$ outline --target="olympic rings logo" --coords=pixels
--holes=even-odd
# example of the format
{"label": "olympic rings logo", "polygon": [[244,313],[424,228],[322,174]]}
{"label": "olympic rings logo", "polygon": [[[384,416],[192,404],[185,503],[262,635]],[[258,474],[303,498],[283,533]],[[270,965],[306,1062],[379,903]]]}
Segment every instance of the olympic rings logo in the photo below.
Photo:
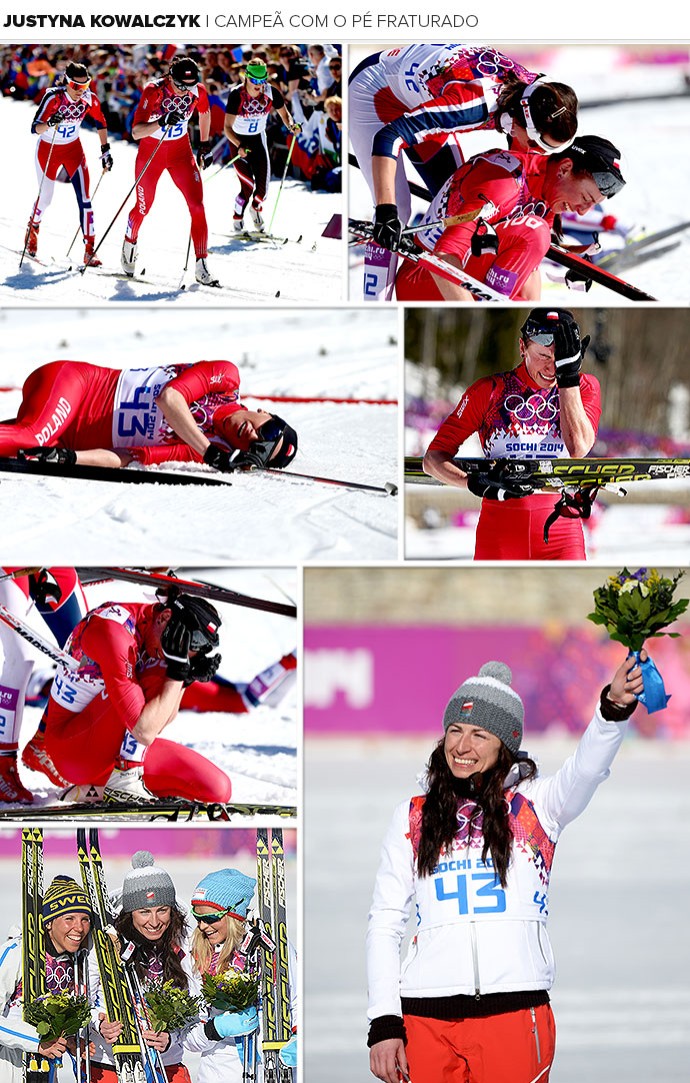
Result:
{"label": "olympic rings logo", "polygon": [[528,398],[517,394],[508,395],[504,402],[504,406],[509,415],[522,423],[528,423],[536,421],[544,423],[552,423],[559,417],[559,409],[554,396],[551,392],[547,398],[537,394],[533,395]]}

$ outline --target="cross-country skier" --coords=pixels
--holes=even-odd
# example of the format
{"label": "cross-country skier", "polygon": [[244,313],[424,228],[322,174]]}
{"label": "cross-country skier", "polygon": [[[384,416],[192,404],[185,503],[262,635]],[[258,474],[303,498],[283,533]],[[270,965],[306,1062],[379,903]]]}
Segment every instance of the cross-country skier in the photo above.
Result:
{"label": "cross-country skier", "polygon": [[[413,45],[396,47],[368,57],[356,67],[350,78],[349,128],[352,147],[375,204],[374,241],[385,249],[394,251],[410,212],[410,194],[401,154],[404,150],[433,195],[464,160],[457,136],[476,129],[490,129],[506,135],[511,149],[549,154],[568,146],[577,131],[577,97],[571,87],[536,74],[490,46],[445,45]],[[385,251],[367,258],[364,295],[365,300],[389,299],[394,277],[388,267],[396,265]]]}
{"label": "cross-country skier", "polygon": [[22,400],[16,421],[0,424],[0,455],[15,455],[21,449],[41,447],[36,456],[53,461],[119,467],[133,460],[154,464],[174,460],[203,462],[220,471],[229,471],[247,466],[286,467],[297,452],[297,433],[283,419],[264,410],[248,410],[240,401],[240,377],[237,367],[230,361],[204,361],[191,364],[172,364],[144,369],[118,370],[76,361],[57,361],[38,367],[27,379],[22,390]]}
{"label": "cross-country skier", "polygon": [[[257,881],[236,869],[226,868],[208,873],[195,888],[191,902],[191,913],[198,926],[192,938],[192,953],[200,976],[229,974],[252,967],[242,954],[241,946],[247,932],[247,917]],[[243,1083],[243,1069],[253,1070],[247,1063],[247,1036],[259,1029],[259,1017],[255,1005],[238,1012],[224,1012],[213,1007],[209,1009],[209,1021],[191,1031],[185,1043],[188,1049],[202,1053],[196,1083]],[[280,1059],[286,1066],[295,1067],[297,1036],[293,1036],[280,1051]],[[296,1012],[296,985],[292,972],[296,959],[293,945],[289,943],[291,1014]]]}
{"label": "cross-country skier", "polygon": [[453,412],[443,421],[423,460],[423,471],[446,484],[467,489],[482,499],[474,556],[476,560],[586,559],[581,519],[558,516],[550,527],[548,543],[544,543],[544,527],[560,497],[556,493],[530,492],[529,482],[516,489],[495,466],[478,475],[467,475],[451,462],[466,439],[476,431],[487,459],[533,459],[586,456],[595,442],[600,416],[600,388],[596,377],[580,372],[590,336],[581,339],[578,324],[568,309],[533,309],[522,326],[519,345],[521,361],[515,369],[479,379],[467,390]]}
{"label": "cross-country skier", "polygon": [[[200,983],[187,947],[187,926],[184,913],[177,901],[175,886],[169,874],[154,863],[153,855],[147,851],[138,851],[131,859],[132,869],[124,878],[121,896],[121,909],[113,924],[119,938],[121,955],[128,955],[127,966],[133,969],[143,990],[151,982],[171,982],[173,987],[193,996],[200,994]],[[158,1032],[144,1025],[142,1037],[148,1046],[160,1053],[169,1083],[192,1083],[189,1071],[182,1062],[184,1041],[188,1028]],[[94,1038],[95,1047],[91,1067],[91,1083],[118,1083],[112,1052],[112,1044],[120,1035],[123,1026],[120,1022],[103,1019]],[[91,992],[97,999],[100,989],[100,978],[94,960],[90,975]]]}
{"label": "cross-country skier", "polygon": [[168,603],[106,603],[91,611],[75,628],[65,648],[80,663],[77,671],[59,665],[44,718],[44,750],[56,773],[74,785],[72,798],[144,803],[160,796],[222,803],[229,800],[232,788],[228,776],[205,757],[191,749],[160,736],[176,717],[185,687],[195,681],[209,681],[215,674],[221,659],[218,652],[220,616],[208,601],[180,594]]}
{"label": "cross-country skier", "polygon": [[301,129],[291,116],[280,91],[268,84],[268,68],[262,59],[254,57],[247,66],[244,82],[230,92],[227,100],[224,131],[231,147],[232,157],[240,155],[234,166],[241,185],[235,203],[233,221],[234,230],[238,233],[244,231],[244,215],[251,199],[250,213],[255,229],[262,233],[264,229],[262,211],[271,175],[271,165],[266,136],[266,128],[271,112],[275,110],[288,130],[295,136]]}
{"label": "cross-country skier", "polygon": [[[0,622],[0,650],[2,654],[0,673],[0,802],[32,803],[34,797],[21,782],[17,769],[17,756],[26,696],[33,669],[32,653],[28,643],[8,626]],[[59,643],[63,643],[88,609],[75,568],[43,568],[24,576],[0,581],[0,603],[24,621],[35,605],[43,620]],[[22,762],[32,770],[43,770],[41,744],[29,741],[22,752]],[[8,573],[14,569],[4,568],[1,572]]]}
{"label": "cross-country skier", "polygon": [[[620,166],[620,151],[607,140],[597,136],[578,136],[567,150],[546,157],[509,151],[492,151],[474,156],[445,183],[422,220],[429,226],[415,234],[417,250],[429,251],[511,300],[538,300],[541,293],[540,263],[551,243],[551,229],[556,213],[570,209],[582,214],[620,191],[625,183]],[[405,260],[396,278],[396,297],[400,300],[473,300],[468,290],[435,274],[432,270]],[[444,219],[457,215],[471,215],[473,219],[445,227]]]}
{"label": "cross-country skier", "polygon": [[[562,830],[585,810],[600,783],[606,779],[643,686],[641,670],[633,657],[624,660],[602,692],[593,717],[573,755],[552,776],[540,777],[536,763],[521,750],[525,706],[511,686],[512,672],[503,662],[488,662],[453,693],[442,717],[444,736],[436,745],[427,764],[425,791],[399,804],[384,842],[367,933],[371,1073],[386,1083],[410,1078],[415,1083],[493,1083],[507,1079],[548,1083],[555,1047],[555,1025],[548,997],[555,971],[546,929],[549,883],[554,851]],[[401,970],[400,953],[405,927],[412,912],[414,935]]]}
{"label": "cross-country skier", "polygon": [[122,251],[121,263],[125,274],[134,276],[137,257],[137,241],[142,222],[152,207],[159,178],[166,171],[185,198],[191,217],[191,234],[196,260],[195,277],[201,285],[218,285],[208,268],[208,230],[203,201],[203,186],[199,170],[207,164],[206,154],[200,153],[195,163],[188,132],[188,124],[194,112],[198,111],[200,136],[202,147],[209,140],[211,116],[207,92],[200,80],[199,68],[191,58],[184,56],[174,58],[168,75],[147,85],[136,108],[131,134],[139,143],[134,173],[138,179],[135,203],[130,211]]}
{"label": "cross-country skier", "polygon": [[[75,959],[78,953],[89,950],[92,913],[88,898],[80,886],[68,876],[60,875],[55,877],[44,893],[42,914],[46,938],[46,988],[49,993],[75,993]],[[53,1063],[67,1050],[68,1039],[64,1037],[51,1041],[42,1040],[35,1027],[23,1021],[22,972],[22,936],[16,933],[0,947],[0,1045],[0,1077],[4,1083],[20,1083],[26,1079],[22,1067],[23,1053],[37,1052]]]}
{"label": "cross-country skier", "polygon": [[46,91],[32,123],[31,132],[39,137],[36,152],[36,168],[39,186],[39,193],[28,224],[25,241],[28,254],[35,257],[38,249],[38,235],[44,212],[51,203],[56,182],[70,182],[74,189],[79,209],[80,223],[85,245],[84,262],[93,266],[100,266],[101,261],[93,255],[95,244],[94,223],[89,191],[89,172],[80,136],[81,125],[87,115],[93,120],[100,139],[101,166],[104,172],[112,170],[113,162],[109,146],[105,119],[98,99],[90,88],[91,78],[85,65],[72,61],[66,67],[64,81]]}

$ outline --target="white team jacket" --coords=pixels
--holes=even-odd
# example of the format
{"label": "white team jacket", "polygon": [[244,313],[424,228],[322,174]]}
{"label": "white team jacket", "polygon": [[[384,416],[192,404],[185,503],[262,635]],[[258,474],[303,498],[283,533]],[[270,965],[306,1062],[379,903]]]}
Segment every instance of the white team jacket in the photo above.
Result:
{"label": "white team jacket", "polygon": [[[481,862],[481,837],[467,838],[467,824],[459,820],[459,830],[450,853],[444,854],[432,876],[418,878],[411,836],[411,801],[397,807],[384,843],[369,918],[367,957],[369,989],[369,1019],[402,1014],[400,997],[435,997],[549,989],[554,979],[553,955],[546,931],[549,880],[554,848],[563,828],[585,809],[599,784],[606,779],[628,724],[604,720],[598,709],[573,754],[553,776],[521,781],[515,768],[505,782],[515,842],[505,891],[495,879],[490,860]],[[416,930],[401,969],[400,947],[414,902]]]}

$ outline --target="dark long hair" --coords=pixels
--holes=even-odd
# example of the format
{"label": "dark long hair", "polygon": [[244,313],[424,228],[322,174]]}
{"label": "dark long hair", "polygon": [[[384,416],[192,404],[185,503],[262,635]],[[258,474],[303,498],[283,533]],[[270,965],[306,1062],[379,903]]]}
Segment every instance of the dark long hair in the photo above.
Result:
{"label": "dark long hair", "polygon": [[187,925],[183,914],[176,904],[171,907],[171,921],[163,936],[157,941],[151,941],[145,938],[135,929],[131,913],[123,912],[118,915],[114,923],[117,932],[123,940],[133,942],[137,948],[133,956],[133,964],[138,976],[142,982],[146,980],[149,961],[158,956],[162,962],[162,981],[172,981],[175,986],[186,991],[188,987],[188,980],[182,968],[180,957],[177,950],[181,946],[187,931]]}
{"label": "dark long hair", "polygon": [[[537,129],[542,136],[548,136],[560,144],[572,139],[577,130],[577,118],[578,100],[575,92],[569,85],[558,82],[543,83],[535,89],[529,100],[531,116]],[[524,128],[524,117],[521,105],[521,99],[527,85],[510,72],[504,77],[503,85],[497,101],[497,117],[502,111],[514,118],[520,126]]]}
{"label": "dark long hair", "polygon": [[[517,759],[502,743],[496,763],[490,770],[466,780],[454,778],[446,761],[443,737],[432,753],[427,765],[428,792],[423,807],[420,839],[417,858],[419,876],[431,875],[438,862],[442,850],[450,846],[458,831],[457,813],[459,800],[470,799],[477,803],[470,819],[470,830],[482,812],[482,832],[483,836],[482,861],[490,854],[495,872],[501,884],[505,889],[513,842],[504,790],[504,780]],[[521,778],[533,778],[537,773],[537,765],[531,758],[520,758]]]}

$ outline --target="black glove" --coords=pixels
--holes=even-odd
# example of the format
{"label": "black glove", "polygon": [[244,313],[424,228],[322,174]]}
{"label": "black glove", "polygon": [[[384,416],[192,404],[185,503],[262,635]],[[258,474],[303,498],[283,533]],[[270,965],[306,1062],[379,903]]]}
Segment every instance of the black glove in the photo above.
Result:
{"label": "black glove", "polygon": [[580,385],[580,372],[583,359],[590,341],[590,336],[586,336],[581,342],[578,324],[573,320],[559,320],[554,329],[554,342],[556,373],[556,380],[559,388],[573,387]]}
{"label": "black glove", "polygon": [[53,465],[65,465],[72,466],[77,464],[77,455],[74,450],[54,447],[33,447],[35,448],[21,449],[18,453],[18,458],[25,460],[30,460]]}
{"label": "black glove", "polygon": [[200,653],[193,656],[190,661],[190,674],[184,683],[191,683],[194,681],[207,682],[213,679],[218,669],[222,659],[220,653],[212,654],[204,654]]}
{"label": "black glove", "polygon": [[200,169],[204,170],[210,167],[213,161],[212,150],[212,145],[210,140],[202,140],[200,143],[196,158],[197,163]]}
{"label": "black glove", "polygon": [[190,682],[191,674],[191,661],[189,655],[191,643],[191,632],[182,619],[172,616],[161,635],[161,646],[167,667],[167,674],[170,679],[177,681]]}
{"label": "black glove", "polygon": [[205,463],[213,468],[223,472],[231,472],[237,469],[240,464],[239,461],[243,453],[238,451],[229,452],[219,446],[211,443],[204,453],[203,460]]}
{"label": "black glove", "polygon": [[176,110],[172,109],[165,113],[158,119],[158,123],[162,128],[169,127],[173,127],[181,122],[185,119],[184,115]]}
{"label": "black glove", "polygon": [[28,578],[28,587],[31,598],[40,606],[47,607],[49,599],[60,600],[62,596],[62,590],[52,574],[45,568],[41,568],[38,572],[30,574]]}
{"label": "black glove", "polygon": [[487,252],[497,253],[498,249],[499,241],[496,231],[491,224],[479,219],[471,239],[471,252],[476,257],[480,257]]}
{"label": "black glove", "polygon": [[529,473],[516,475],[511,464],[498,463],[481,472],[469,474],[467,480],[467,488],[473,495],[486,499],[502,501],[522,498],[534,492],[536,487]]}
{"label": "black glove", "polygon": [[57,127],[66,119],[65,115],[58,110],[48,118],[45,122],[48,127]]}
{"label": "black glove", "polygon": [[568,289],[583,292],[588,292],[592,285],[592,279],[571,267],[566,273],[564,277],[564,281]]}
{"label": "black glove", "polygon": [[239,452],[234,462],[236,469],[247,469],[251,468],[260,469],[266,468],[269,464],[271,456],[278,441],[276,440],[265,441],[259,440],[253,442],[248,450]]}
{"label": "black glove", "polygon": [[393,252],[398,251],[402,234],[402,224],[398,216],[397,206],[393,204],[380,204],[376,207],[373,225],[373,239],[379,245]]}
{"label": "black glove", "polygon": [[102,168],[104,172],[112,170],[113,166],[113,159],[110,150],[110,146],[108,142],[105,142],[101,147],[101,152],[100,150]]}

